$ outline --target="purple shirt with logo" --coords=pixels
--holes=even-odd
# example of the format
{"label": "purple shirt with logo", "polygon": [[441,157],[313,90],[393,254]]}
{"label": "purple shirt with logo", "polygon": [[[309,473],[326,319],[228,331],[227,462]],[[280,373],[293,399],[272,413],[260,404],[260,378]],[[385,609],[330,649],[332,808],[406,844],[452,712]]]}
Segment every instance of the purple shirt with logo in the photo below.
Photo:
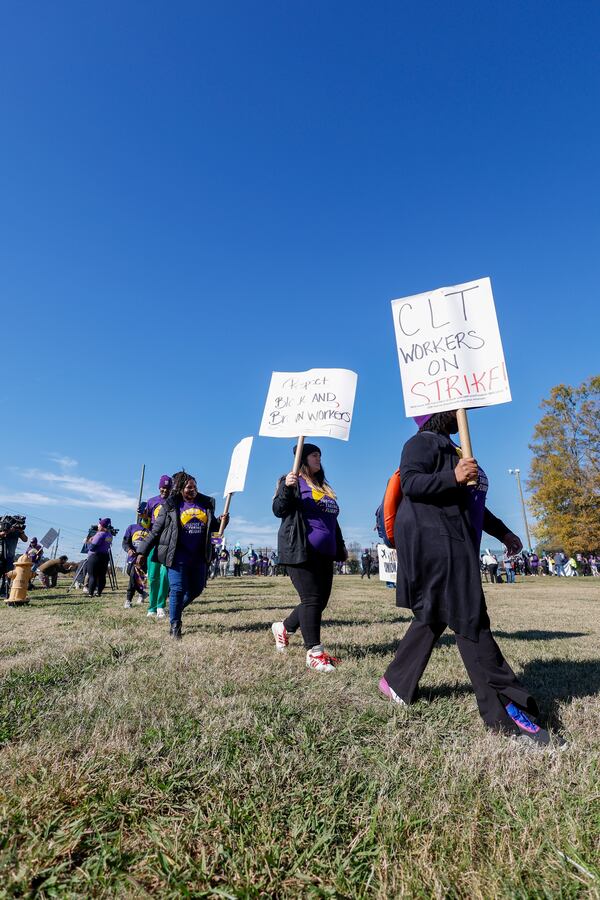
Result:
{"label": "purple shirt with logo", "polygon": [[140,551],[140,544],[149,535],[149,530],[145,529],[142,525],[136,523],[128,526],[123,537],[123,544],[126,545],[131,544],[135,549],[135,553],[129,548],[127,552],[129,561]]}
{"label": "purple shirt with logo", "polygon": [[160,495],[153,497],[148,500],[145,514],[150,518],[152,525],[155,522],[166,499]]}
{"label": "purple shirt with logo", "polygon": [[98,531],[92,538],[88,546],[88,553],[101,553],[108,554],[110,550],[113,539],[111,532],[102,532]]}
{"label": "purple shirt with logo", "polygon": [[339,509],[337,501],[322,492],[310,487],[304,478],[300,477],[299,484],[302,514],[306,525],[307,539],[309,546],[320,554],[334,558],[337,550],[336,525]]}
{"label": "purple shirt with logo", "polygon": [[204,550],[205,536],[209,515],[207,511],[195,501],[191,502],[182,500],[178,508],[178,513],[180,525],[179,537],[177,546],[176,557],[176,562],[195,563],[204,562]]}

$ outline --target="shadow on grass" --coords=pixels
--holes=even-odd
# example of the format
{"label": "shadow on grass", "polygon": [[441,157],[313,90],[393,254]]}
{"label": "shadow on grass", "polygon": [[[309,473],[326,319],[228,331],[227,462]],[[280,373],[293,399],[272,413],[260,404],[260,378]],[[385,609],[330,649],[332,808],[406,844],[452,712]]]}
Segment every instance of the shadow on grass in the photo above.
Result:
{"label": "shadow on grass", "polygon": [[553,704],[558,702],[571,700],[575,698],[592,696],[600,692],[600,660],[595,659],[577,660],[553,659],[549,660],[535,659],[525,664],[521,678],[534,695],[547,703]]}
{"label": "shadow on grass", "polygon": [[524,630],[513,632],[497,631],[493,631],[494,636],[500,639],[533,641],[552,640],[575,638],[589,635],[590,632],[548,631],[532,629],[530,630]]}

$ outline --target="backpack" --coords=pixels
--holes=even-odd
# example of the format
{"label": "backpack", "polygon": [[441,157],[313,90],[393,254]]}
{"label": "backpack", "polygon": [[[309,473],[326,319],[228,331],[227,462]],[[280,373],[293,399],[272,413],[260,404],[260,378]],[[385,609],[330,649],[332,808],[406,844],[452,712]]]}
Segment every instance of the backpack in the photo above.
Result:
{"label": "backpack", "polygon": [[388,547],[395,548],[394,535],[394,524],[398,508],[402,499],[402,492],[400,475],[400,471],[398,468],[389,479],[384,494],[382,502],[375,512],[376,524],[376,530],[382,542]]}

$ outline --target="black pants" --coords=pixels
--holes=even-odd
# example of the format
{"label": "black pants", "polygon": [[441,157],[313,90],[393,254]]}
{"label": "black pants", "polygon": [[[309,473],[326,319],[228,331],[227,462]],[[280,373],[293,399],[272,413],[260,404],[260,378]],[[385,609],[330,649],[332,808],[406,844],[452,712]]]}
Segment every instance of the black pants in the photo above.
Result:
{"label": "black pants", "polygon": [[242,565],[241,563],[234,563],[234,567],[233,572],[234,577],[241,577],[241,573]]}
{"label": "black pants", "polygon": [[135,568],[135,562],[133,561],[127,564],[127,572],[129,576],[129,581],[126,596],[128,602],[132,602],[134,596],[137,591],[143,598],[145,596],[145,592],[139,583]]}
{"label": "black pants", "polygon": [[106,553],[101,553],[89,552],[87,569],[88,573],[88,587],[89,595],[93,597],[96,592],[101,595],[105,587],[107,570],[110,556]]}
{"label": "black pants", "polygon": [[[495,730],[519,732],[505,710],[505,703],[512,702],[533,716],[538,715],[538,708],[535,700],[518,680],[503,656],[489,628],[483,628],[479,634],[479,640],[475,642],[457,634],[456,642],[464,664],[474,689],[480,714],[487,726]],[[420,679],[427,665],[436,642],[447,627],[445,623],[425,624],[414,619],[399,646],[392,662],[385,673],[386,681],[406,703],[410,703],[415,697]]]}
{"label": "black pants", "polygon": [[292,612],[283,623],[288,632],[293,633],[300,627],[305,647],[309,649],[320,644],[320,630],[322,615],[330,597],[333,579],[333,561],[325,557],[316,557],[313,553],[305,564],[297,565],[287,565],[287,571],[300,598],[300,603]]}

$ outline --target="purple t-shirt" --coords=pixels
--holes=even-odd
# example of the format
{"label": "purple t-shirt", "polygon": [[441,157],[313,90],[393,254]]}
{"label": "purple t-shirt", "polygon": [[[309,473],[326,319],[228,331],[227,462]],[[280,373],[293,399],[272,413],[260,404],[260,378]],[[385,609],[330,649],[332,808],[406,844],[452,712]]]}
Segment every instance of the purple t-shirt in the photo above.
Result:
{"label": "purple t-shirt", "polygon": [[476,546],[479,547],[482,535],[486,500],[486,496],[488,491],[489,483],[486,473],[479,466],[478,471],[477,485],[468,486],[469,498],[469,507],[471,523],[475,532]]}
{"label": "purple t-shirt", "polygon": [[150,532],[141,525],[136,523],[128,526],[123,537],[123,544],[126,545],[132,544],[135,549],[135,553],[130,549],[128,549],[128,558],[131,559],[139,552],[141,543],[148,535]]}
{"label": "purple t-shirt", "polygon": [[166,499],[160,495],[153,497],[148,500],[145,514],[150,518],[151,524],[155,522]]}
{"label": "purple t-shirt", "polygon": [[207,511],[196,502],[181,501],[178,510],[180,529],[176,555],[177,562],[198,562],[204,559],[203,545],[205,541],[205,535],[209,516]]}
{"label": "purple t-shirt", "polygon": [[337,550],[336,531],[336,524],[339,513],[339,507],[337,501],[322,492],[310,487],[304,478],[300,477],[299,484],[302,513],[306,526],[308,544],[320,554],[334,558]]}
{"label": "purple t-shirt", "polygon": [[111,532],[102,532],[98,531],[91,539],[88,552],[91,552],[108,554],[110,550],[113,539]]}

